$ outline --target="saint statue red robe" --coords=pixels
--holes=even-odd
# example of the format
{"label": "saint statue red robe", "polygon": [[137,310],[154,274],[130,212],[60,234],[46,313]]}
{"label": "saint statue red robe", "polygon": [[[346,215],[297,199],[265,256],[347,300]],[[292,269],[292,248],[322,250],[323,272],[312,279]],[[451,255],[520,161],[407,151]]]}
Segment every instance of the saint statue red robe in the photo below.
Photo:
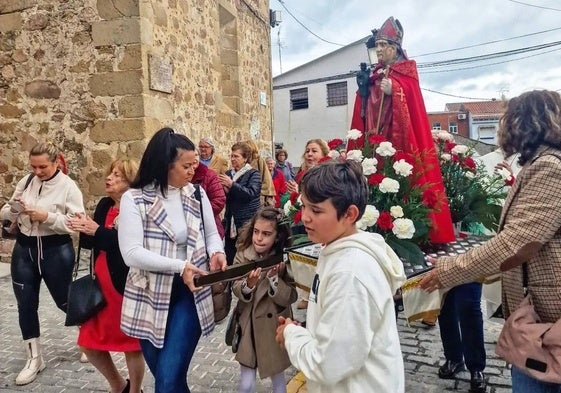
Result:
{"label": "saint statue red robe", "polygon": [[[365,108],[365,120],[361,118],[362,97],[357,91],[351,128],[381,134],[398,150],[410,153],[424,152],[423,161],[424,168],[415,168],[424,172],[423,176],[418,181],[423,184],[430,184],[432,189],[439,197],[441,201],[438,212],[431,214],[433,226],[429,235],[431,243],[442,243],[451,242],[455,240],[451,216],[444,188],[442,177],[428,118],[420,89],[418,75],[415,60],[403,60],[391,64],[387,70],[387,76],[392,82],[392,94],[385,96],[380,87],[380,83],[384,76],[384,66],[378,64],[374,69],[369,81],[369,94]],[[349,143],[348,150],[353,149],[352,143]]]}

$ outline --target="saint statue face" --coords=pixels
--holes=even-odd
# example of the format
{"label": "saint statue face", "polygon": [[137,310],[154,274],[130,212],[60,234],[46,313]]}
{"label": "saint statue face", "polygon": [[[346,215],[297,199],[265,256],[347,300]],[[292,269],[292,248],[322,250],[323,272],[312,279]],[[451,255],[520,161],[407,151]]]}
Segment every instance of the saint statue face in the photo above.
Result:
{"label": "saint statue face", "polygon": [[384,65],[388,65],[394,63],[397,58],[397,48],[385,40],[377,40],[375,48],[377,57],[379,62]]}

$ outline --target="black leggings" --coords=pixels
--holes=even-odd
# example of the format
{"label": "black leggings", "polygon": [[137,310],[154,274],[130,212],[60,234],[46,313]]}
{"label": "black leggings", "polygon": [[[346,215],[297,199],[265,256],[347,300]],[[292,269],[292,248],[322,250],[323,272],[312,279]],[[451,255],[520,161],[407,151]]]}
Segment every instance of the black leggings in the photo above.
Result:
{"label": "black leggings", "polygon": [[24,340],[40,337],[40,331],[38,311],[41,279],[44,279],[46,285],[58,308],[66,313],[68,287],[72,280],[72,275],[75,256],[75,252],[71,241],[63,244],[48,246],[43,245],[42,249],[43,257],[38,266],[38,247],[21,246],[17,241],[12,252],[11,268],[12,284],[18,307],[20,328]]}

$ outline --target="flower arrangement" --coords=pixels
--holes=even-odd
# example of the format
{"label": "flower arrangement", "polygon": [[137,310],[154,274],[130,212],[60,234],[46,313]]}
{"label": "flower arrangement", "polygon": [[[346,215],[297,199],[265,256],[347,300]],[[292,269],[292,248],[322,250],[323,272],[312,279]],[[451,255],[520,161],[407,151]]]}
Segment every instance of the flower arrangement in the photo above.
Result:
{"label": "flower arrangement", "polygon": [[[430,184],[419,185],[417,181],[423,173],[413,169],[422,167],[423,154],[415,155],[399,151],[381,135],[366,135],[358,130],[351,130],[347,133],[346,140],[353,140],[358,149],[346,151],[346,160],[355,160],[361,162],[369,187],[368,201],[365,212],[362,217],[356,224],[359,229],[381,234],[392,249],[401,257],[414,263],[422,261],[423,255],[419,246],[428,242],[428,236],[431,225],[429,214],[437,210],[440,202],[439,198],[430,188]],[[285,212],[292,225],[298,225],[301,219],[299,195],[294,192],[284,206]],[[343,159],[339,152],[347,147],[342,139],[334,139],[327,142],[330,149],[329,158],[334,159]]]}
{"label": "flower arrangement", "polygon": [[505,187],[513,184],[514,178],[507,169],[500,169],[491,174],[487,173],[483,164],[475,161],[473,157],[474,153],[473,146],[468,146],[455,143],[453,135],[443,130],[433,131],[433,138],[435,142],[444,184],[450,207],[453,223],[460,223],[463,229],[474,229],[480,224],[489,230],[497,230],[503,201],[507,194]]}

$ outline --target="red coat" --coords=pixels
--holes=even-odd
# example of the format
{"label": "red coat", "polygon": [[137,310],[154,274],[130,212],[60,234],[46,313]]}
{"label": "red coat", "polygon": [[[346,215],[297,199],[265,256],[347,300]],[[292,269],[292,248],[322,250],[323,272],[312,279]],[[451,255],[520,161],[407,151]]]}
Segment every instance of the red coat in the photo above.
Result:
{"label": "red coat", "polygon": [[223,239],[225,234],[220,215],[225,206],[226,200],[226,195],[216,173],[205,165],[200,164],[195,171],[192,181],[193,184],[199,184],[205,191],[209,199],[214,216],[217,228],[221,238]]}
{"label": "red coat", "polygon": [[280,207],[280,199],[283,194],[287,192],[287,184],[284,176],[280,170],[276,169],[274,169],[274,171],[272,175],[273,184],[275,189],[276,194],[275,195],[275,207]]}
{"label": "red coat", "polygon": [[[430,233],[430,241],[434,243],[442,243],[451,242],[455,239],[449,207],[444,188],[442,177],[429,122],[421,92],[415,61],[411,60],[397,62],[389,66],[388,77],[392,82],[392,95],[384,97],[381,113],[380,111],[381,97],[385,94],[381,91],[380,84],[383,77],[382,65],[378,64],[374,69],[370,81],[370,93],[366,107],[366,122],[360,117],[362,98],[357,91],[351,128],[363,131],[374,131],[378,125],[380,133],[398,149],[407,152],[424,152],[425,156],[423,160],[424,168],[417,168],[426,172],[418,181],[423,184],[432,184],[431,189],[437,193],[442,201],[439,212],[432,214],[433,228]],[[348,150],[354,149],[353,143],[349,143]],[[378,113],[382,117],[378,123]]]}

